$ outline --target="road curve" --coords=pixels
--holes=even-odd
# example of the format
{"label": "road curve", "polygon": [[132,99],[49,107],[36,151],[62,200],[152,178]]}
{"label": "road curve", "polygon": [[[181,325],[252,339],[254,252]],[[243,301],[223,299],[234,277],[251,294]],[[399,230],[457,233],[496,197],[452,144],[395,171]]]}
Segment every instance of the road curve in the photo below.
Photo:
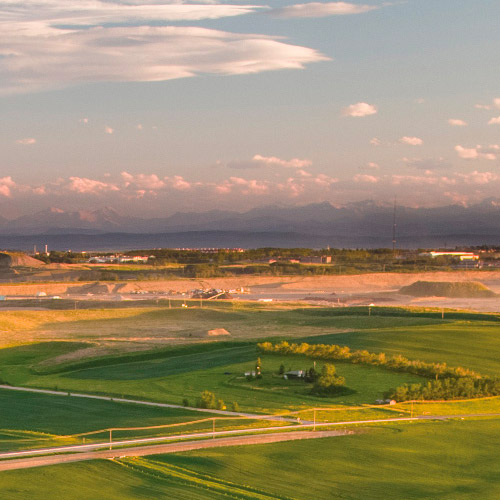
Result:
{"label": "road curve", "polygon": [[45,466],[74,462],[101,459],[110,459],[122,457],[141,456],[189,451],[208,448],[260,444],[272,443],[285,441],[331,437],[352,434],[351,430],[334,430],[336,431],[295,432],[267,434],[219,438],[192,442],[173,443],[149,446],[126,448],[121,448],[117,450],[108,450],[69,454],[55,455],[0,461],[0,471],[12,470]]}

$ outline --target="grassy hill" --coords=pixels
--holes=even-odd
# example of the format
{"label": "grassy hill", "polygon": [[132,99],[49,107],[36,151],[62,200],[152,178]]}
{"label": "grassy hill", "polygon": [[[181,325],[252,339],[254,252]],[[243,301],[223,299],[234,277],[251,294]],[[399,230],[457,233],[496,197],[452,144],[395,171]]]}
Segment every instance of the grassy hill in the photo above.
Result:
{"label": "grassy hill", "polygon": [[400,291],[401,294],[419,297],[435,296],[453,298],[489,298],[497,295],[480,282],[440,282],[418,281],[410,285],[401,288]]}

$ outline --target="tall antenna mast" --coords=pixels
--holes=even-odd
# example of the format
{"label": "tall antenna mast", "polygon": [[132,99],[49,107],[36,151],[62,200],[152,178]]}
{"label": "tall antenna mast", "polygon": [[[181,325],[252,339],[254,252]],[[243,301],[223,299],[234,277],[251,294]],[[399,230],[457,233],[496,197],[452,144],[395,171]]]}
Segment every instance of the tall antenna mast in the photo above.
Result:
{"label": "tall antenna mast", "polygon": [[395,195],[394,202],[393,221],[393,232],[392,237],[393,253],[395,252],[396,244],[396,197]]}

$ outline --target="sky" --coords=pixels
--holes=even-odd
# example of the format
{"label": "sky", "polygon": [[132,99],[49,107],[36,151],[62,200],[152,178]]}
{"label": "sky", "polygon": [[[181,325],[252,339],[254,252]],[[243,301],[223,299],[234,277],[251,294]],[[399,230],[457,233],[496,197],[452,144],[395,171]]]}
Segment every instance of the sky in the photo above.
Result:
{"label": "sky", "polygon": [[56,206],[64,210],[91,210],[109,206],[128,216],[163,217],[178,211],[245,210],[266,205],[297,205],[327,201],[337,206],[364,200],[418,206],[477,203],[500,194],[500,2],[496,0],[367,0],[344,2],[213,0],[0,0],[0,217],[13,218]]}

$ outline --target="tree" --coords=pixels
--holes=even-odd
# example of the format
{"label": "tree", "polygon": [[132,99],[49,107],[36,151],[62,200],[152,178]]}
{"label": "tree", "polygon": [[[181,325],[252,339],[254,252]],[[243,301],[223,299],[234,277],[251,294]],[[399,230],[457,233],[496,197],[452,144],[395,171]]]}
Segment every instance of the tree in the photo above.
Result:
{"label": "tree", "polygon": [[279,368],[279,375],[283,375],[284,374],[286,370],[285,369],[285,365],[282,363]]}
{"label": "tree", "polygon": [[345,384],[345,381],[344,377],[337,376],[335,366],[332,364],[325,364],[322,368],[321,374],[317,379],[313,387],[312,392],[317,394],[324,395],[329,395],[333,394],[338,393]]}
{"label": "tree", "polygon": [[209,391],[206,390],[202,392],[200,397],[197,402],[197,407],[207,409],[215,409],[217,404],[215,394]]}
{"label": "tree", "polygon": [[261,360],[260,357],[258,357],[255,366],[256,378],[261,378],[262,376],[261,372],[262,366]]}

